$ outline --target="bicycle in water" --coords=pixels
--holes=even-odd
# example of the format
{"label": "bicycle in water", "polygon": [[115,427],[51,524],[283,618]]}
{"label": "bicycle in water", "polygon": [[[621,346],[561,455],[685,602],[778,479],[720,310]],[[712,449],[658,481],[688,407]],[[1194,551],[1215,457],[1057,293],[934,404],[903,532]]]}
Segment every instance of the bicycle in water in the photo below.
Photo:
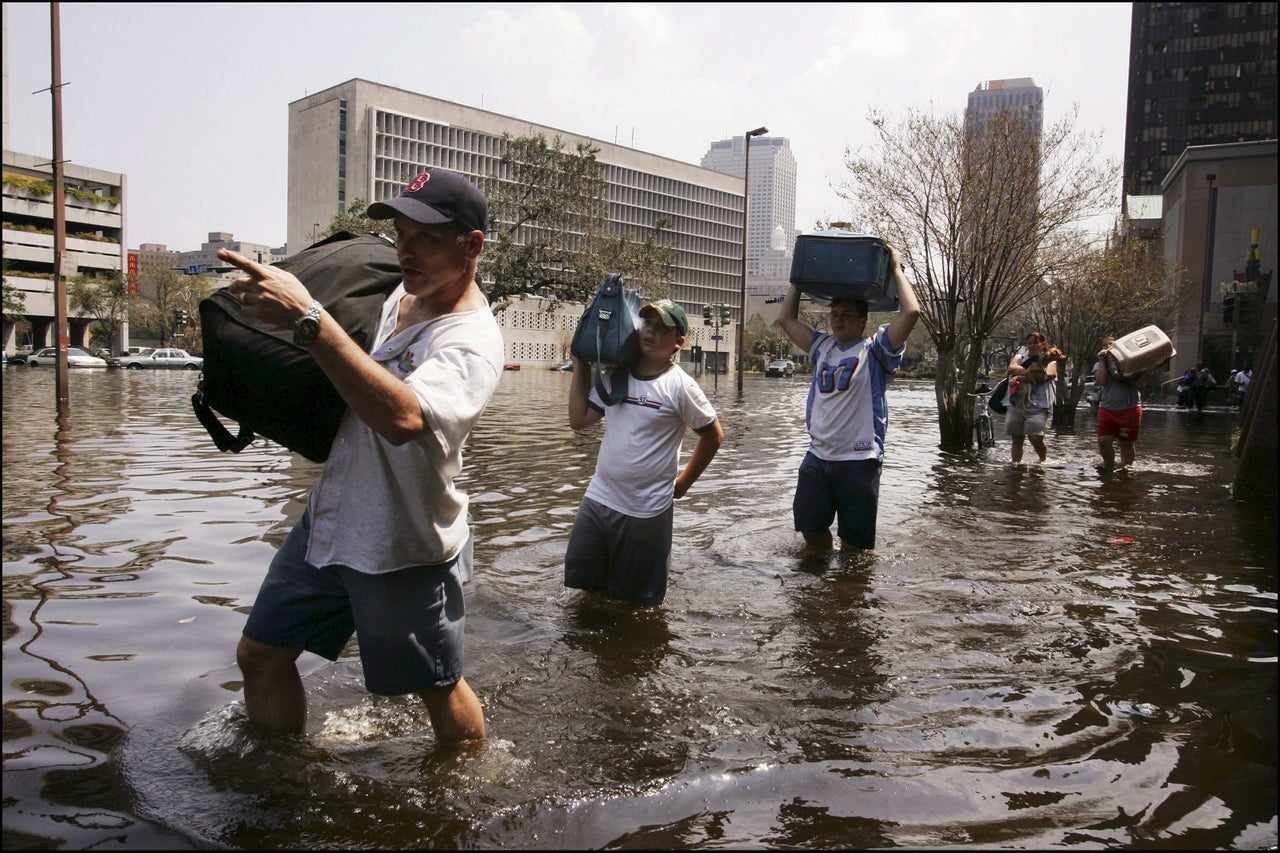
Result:
{"label": "bicycle in water", "polygon": [[968,395],[974,399],[974,422],[973,426],[975,443],[980,448],[987,448],[995,446],[995,436],[993,422],[988,401],[990,395],[990,391],[983,393],[973,393]]}

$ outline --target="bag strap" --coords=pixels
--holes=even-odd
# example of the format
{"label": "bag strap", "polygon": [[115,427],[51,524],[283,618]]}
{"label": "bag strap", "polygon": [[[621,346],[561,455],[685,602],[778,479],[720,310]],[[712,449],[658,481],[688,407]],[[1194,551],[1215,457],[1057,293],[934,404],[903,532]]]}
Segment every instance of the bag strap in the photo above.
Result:
{"label": "bag strap", "polygon": [[595,385],[597,392],[606,406],[612,406],[623,401],[626,397],[627,385],[627,377],[631,367],[617,367],[608,369],[612,391],[604,386],[604,371],[597,363],[594,367]]}
{"label": "bag strap", "polygon": [[191,401],[195,415],[207,431],[220,451],[239,453],[255,439],[254,433],[243,424],[239,425],[239,433],[235,436],[225,427],[205,400],[202,391],[198,390],[192,395]]}

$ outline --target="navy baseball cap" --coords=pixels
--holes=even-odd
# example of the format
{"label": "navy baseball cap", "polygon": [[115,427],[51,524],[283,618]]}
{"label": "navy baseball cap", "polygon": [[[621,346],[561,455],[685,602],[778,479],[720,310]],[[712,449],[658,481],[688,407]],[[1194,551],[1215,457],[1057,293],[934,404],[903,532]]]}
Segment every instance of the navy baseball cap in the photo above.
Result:
{"label": "navy baseball cap", "polygon": [[367,215],[373,219],[389,219],[399,213],[420,224],[435,224],[453,222],[471,231],[478,230],[487,233],[487,202],[476,185],[459,173],[441,168],[432,168],[417,175],[405,188],[397,198],[371,204],[367,209]]}

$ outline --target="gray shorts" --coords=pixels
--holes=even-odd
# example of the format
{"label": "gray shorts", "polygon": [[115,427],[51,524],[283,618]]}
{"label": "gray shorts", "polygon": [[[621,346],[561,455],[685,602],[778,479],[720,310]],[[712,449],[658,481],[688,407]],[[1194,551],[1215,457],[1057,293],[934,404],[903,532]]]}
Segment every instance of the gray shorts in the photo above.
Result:
{"label": "gray shorts", "polygon": [[316,567],[304,560],[309,530],[309,513],[305,511],[273,559],[243,630],[245,637],[276,647],[305,650],[335,661],[354,632],[357,636],[367,690],[377,695],[401,695],[456,683],[463,675],[464,598],[456,559],[444,564],[416,566],[381,574],[367,574],[342,566]]}
{"label": "gray shorts", "polygon": [[1049,411],[1045,408],[1025,409],[1016,404],[1009,406],[1005,416],[1005,431],[1007,435],[1014,436],[1022,435],[1031,436],[1041,436],[1045,434]]}
{"label": "gray shorts", "polygon": [[638,518],[621,513],[585,497],[579,507],[571,532],[565,559],[565,585],[572,588],[601,592],[609,598],[627,600],[647,605],[659,605],[665,598],[671,549],[674,506],[669,506],[662,514],[647,518]]}

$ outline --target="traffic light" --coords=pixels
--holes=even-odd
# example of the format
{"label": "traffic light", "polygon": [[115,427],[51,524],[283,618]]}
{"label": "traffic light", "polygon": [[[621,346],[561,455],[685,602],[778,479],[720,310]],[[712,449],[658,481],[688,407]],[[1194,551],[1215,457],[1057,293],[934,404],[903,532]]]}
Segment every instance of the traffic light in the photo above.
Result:
{"label": "traffic light", "polygon": [[731,312],[729,307],[722,305],[721,308],[721,316],[722,324],[728,324],[731,320]]}
{"label": "traffic light", "polygon": [[704,325],[712,325],[712,306],[709,304],[704,304],[702,315],[704,319]]}
{"label": "traffic light", "polygon": [[1235,295],[1224,295],[1222,300],[1223,308],[1223,323],[1228,326],[1234,325],[1235,299]]}

